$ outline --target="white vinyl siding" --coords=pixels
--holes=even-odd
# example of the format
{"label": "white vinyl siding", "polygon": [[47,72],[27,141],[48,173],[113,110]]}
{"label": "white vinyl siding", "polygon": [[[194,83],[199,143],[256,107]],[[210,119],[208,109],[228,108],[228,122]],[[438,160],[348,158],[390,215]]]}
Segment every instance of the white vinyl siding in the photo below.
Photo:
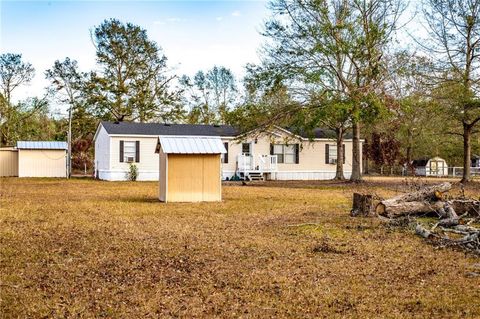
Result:
{"label": "white vinyl siding", "polygon": [[[110,136],[110,171],[115,172],[124,171],[122,172],[127,172],[129,168],[129,162],[119,162],[120,154],[120,141],[124,140],[124,145],[131,141],[135,144],[136,141],[139,141],[139,154],[140,162],[135,163],[140,174],[145,173],[156,173],[157,179],[158,181],[158,174],[159,166],[158,168],[159,155],[155,151],[158,140],[158,136],[146,137],[137,137],[134,135],[129,136]],[[132,154],[135,160],[135,153]]]}
{"label": "white vinyl siding", "polygon": [[96,170],[110,170],[110,138],[103,126],[100,126],[98,133],[95,140],[95,147],[94,162]]}

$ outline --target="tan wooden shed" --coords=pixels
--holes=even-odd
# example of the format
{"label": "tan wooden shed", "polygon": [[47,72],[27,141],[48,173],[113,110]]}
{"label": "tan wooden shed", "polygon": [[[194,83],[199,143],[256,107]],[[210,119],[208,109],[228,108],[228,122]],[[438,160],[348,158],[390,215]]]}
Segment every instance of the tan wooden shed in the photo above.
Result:
{"label": "tan wooden shed", "polygon": [[190,202],[213,201],[221,201],[222,197],[221,182],[221,154],[226,153],[226,149],[219,137],[177,136],[159,137],[156,153],[159,153],[160,176],[159,185],[159,199],[164,202]]}
{"label": "tan wooden shed", "polygon": [[17,141],[18,159],[18,177],[58,177],[67,178],[67,142],[47,141]]}

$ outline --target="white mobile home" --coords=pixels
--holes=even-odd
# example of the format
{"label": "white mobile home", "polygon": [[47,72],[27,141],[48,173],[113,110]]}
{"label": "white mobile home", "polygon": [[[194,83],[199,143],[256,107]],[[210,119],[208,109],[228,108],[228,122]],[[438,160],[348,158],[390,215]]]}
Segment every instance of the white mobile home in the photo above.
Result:
{"label": "white mobile home", "polygon": [[[224,145],[227,152],[221,156],[221,175],[223,179],[230,179],[234,176],[253,179],[258,178],[281,180],[313,180],[330,179],[335,176],[336,164],[336,143],[331,131],[323,129],[315,129],[312,136],[306,135],[296,135],[286,129],[278,127],[268,132],[242,135],[240,131],[230,125],[205,125],[111,122],[101,122],[98,127],[94,138],[95,144],[95,174],[99,179],[108,180],[126,180],[130,165],[136,165],[138,170],[138,180],[159,180],[159,155],[155,151],[159,137],[219,137]],[[351,137],[347,136],[344,143],[344,173],[347,178],[351,175],[352,142]]]}

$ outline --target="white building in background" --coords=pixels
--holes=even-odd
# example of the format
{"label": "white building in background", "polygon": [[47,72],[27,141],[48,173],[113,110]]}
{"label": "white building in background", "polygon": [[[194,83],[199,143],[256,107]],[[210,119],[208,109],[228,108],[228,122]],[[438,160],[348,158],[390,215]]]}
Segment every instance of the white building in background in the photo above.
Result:
{"label": "white building in background", "polygon": [[447,163],[445,160],[439,157],[434,157],[432,158],[425,158],[414,160],[412,164],[415,170],[415,175],[420,176],[449,176],[449,171]]}

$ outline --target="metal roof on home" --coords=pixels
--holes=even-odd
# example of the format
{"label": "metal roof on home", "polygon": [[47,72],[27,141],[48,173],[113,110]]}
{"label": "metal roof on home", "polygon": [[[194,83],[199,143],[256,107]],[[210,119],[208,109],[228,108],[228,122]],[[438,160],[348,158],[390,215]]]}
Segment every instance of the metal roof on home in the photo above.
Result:
{"label": "metal roof on home", "polygon": [[16,148],[19,149],[28,149],[59,150],[67,150],[67,144],[66,142],[58,141],[18,141],[17,144]]}
{"label": "metal roof on home", "polygon": [[108,134],[131,135],[158,135],[162,136],[166,135],[185,136],[222,136],[233,137],[238,135],[240,131],[229,125],[209,125],[187,124],[173,124],[151,123],[119,122],[101,122],[102,126],[104,127]]}
{"label": "metal roof on home", "polygon": [[221,137],[201,137],[191,136],[189,137],[159,137],[159,143],[163,152],[167,154],[219,154],[226,153],[226,150],[220,138]]}

